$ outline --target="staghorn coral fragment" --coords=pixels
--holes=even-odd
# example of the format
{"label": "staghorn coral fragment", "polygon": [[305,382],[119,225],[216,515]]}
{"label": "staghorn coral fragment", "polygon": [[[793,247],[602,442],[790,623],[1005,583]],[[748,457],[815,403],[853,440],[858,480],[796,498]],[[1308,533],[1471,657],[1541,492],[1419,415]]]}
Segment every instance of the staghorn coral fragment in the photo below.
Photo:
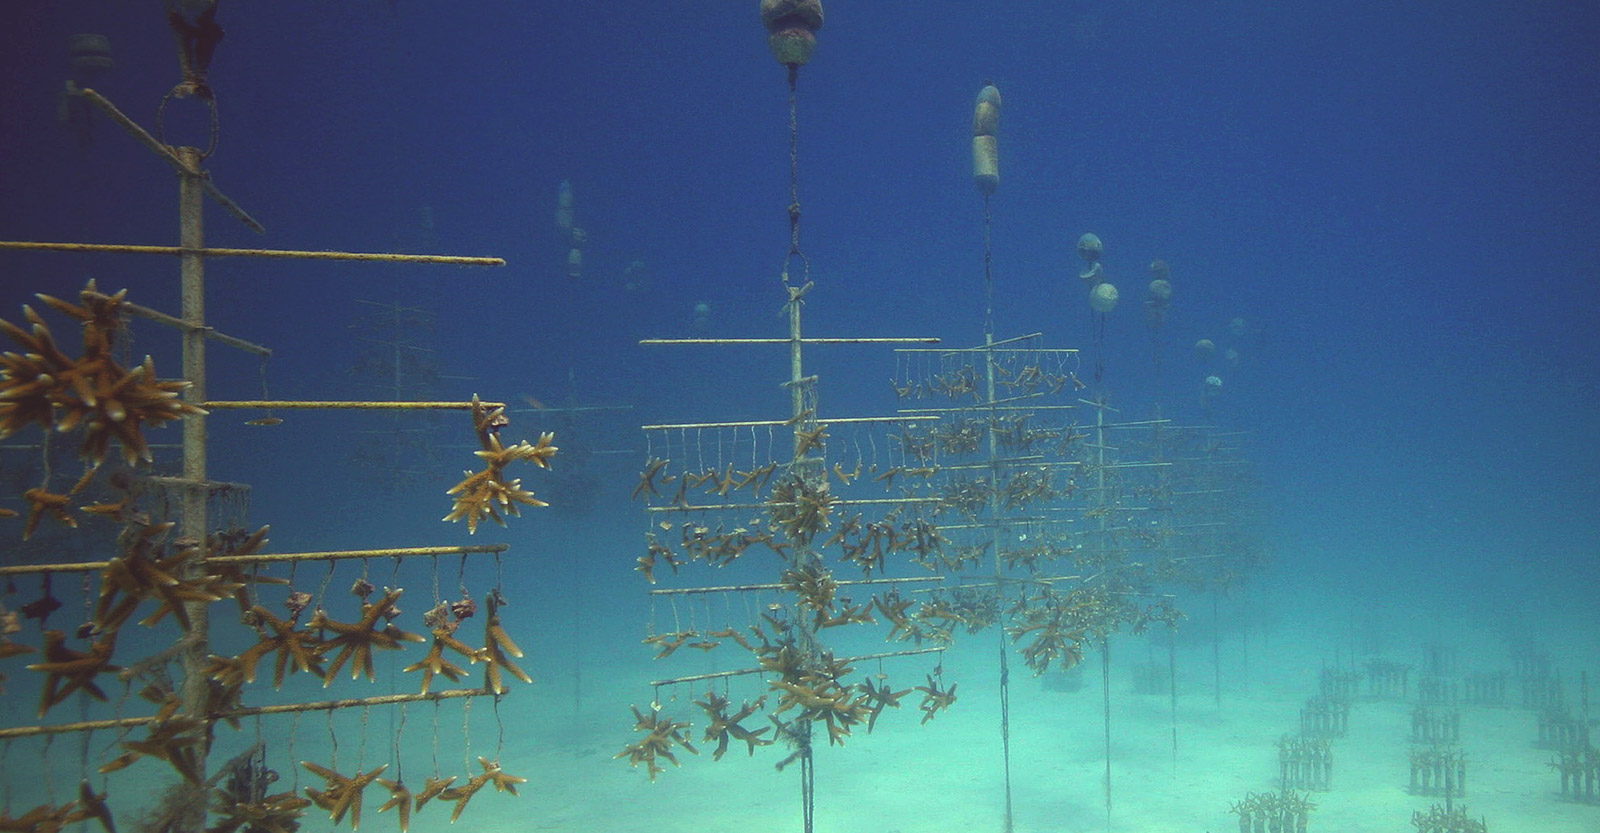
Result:
{"label": "staghorn coral fragment", "polygon": [[466,674],[462,668],[444,657],[444,650],[448,648],[455,651],[475,663],[481,658],[481,652],[471,648],[453,635],[458,625],[454,622],[445,622],[432,629],[433,641],[427,656],[418,662],[404,668],[403,671],[408,673],[422,671],[421,693],[428,693],[434,676],[444,676],[452,682],[457,682]]}
{"label": "staghorn coral fragment", "polygon": [[77,519],[72,516],[68,508],[69,496],[53,493],[41,488],[35,488],[25,491],[23,496],[30,506],[22,535],[24,541],[31,539],[41,520],[47,516],[68,528],[78,528]]}
{"label": "staghorn coral fragment", "polygon": [[13,818],[7,810],[0,810],[0,831],[19,831],[19,833],[47,833],[64,830],[67,826],[87,818],[75,812],[77,801],[70,801],[62,805],[43,804],[34,807],[22,816]]}
{"label": "staghorn coral fragment", "polygon": [[390,799],[378,809],[380,813],[393,809],[397,810],[399,826],[401,833],[408,833],[412,809],[413,795],[400,779],[393,780],[378,778],[378,783],[390,791]]}
{"label": "staghorn coral fragment", "polygon": [[169,547],[165,539],[173,524],[169,522],[164,524],[130,523],[118,539],[123,552],[110,560],[101,575],[100,591],[93,618],[96,632],[113,632],[120,629],[145,599],[158,601],[158,608],[139,623],[153,626],[171,613],[186,632],[191,625],[185,603],[190,601],[213,602],[237,593],[243,584],[223,575],[203,574],[187,579],[178,579],[203,552],[196,546]]}
{"label": "staghorn coral fragment", "polygon": [[[372,656],[372,649],[399,650],[402,642],[423,642],[425,638],[400,629],[386,620],[403,592],[401,588],[387,590],[380,601],[373,603],[363,603],[360,617],[356,623],[343,623],[331,620],[320,607],[308,624],[308,628],[333,631],[335,636],[323,642],[318,649],[319,654],[335,648],[340,651],[331,662],[324,677],[324,687],[330,685],[337,673],[349,662],[351,680],[364,673],[369,680],[376,680]],[[380,628],[377,622],[383,618],[386,623]]]}
{"label": "staghorn coral fragment", "polygon": [[353,830],[359,828],[363,800],[363,790],[388,768],[388,764],[382,765],[366,773],[358,773],[352,776],[344,776],[327,767],[308,761],[302,761],[302,767],[327,781],[324,791],[306,787],[305,792],[318,807],[329,811],[329,818],[336,824],[341,823],[347,813],[350,817]]}
{"label": "staghorn coral fragment", "polygon": [[423,790],[416,794],[414,810],[419,811],[430,801],[443,795],[457,779],[458,775],[447,778],[434,776],[426,779]]}
{"label": "staghorn coral fragment", "polygon": [[24,350],[0,354],[0,439],[30,424],[60,432],[83,430],[79,457],[97,465],[105,459],[114,440],[121,446],[123,459],[131,466],[153,459],[143,429],[190,415],[205,414],[205,410],[178,398],[191,384],[183,380],[160,381],[150,356],[132,370],[122,367],[114,358],[125,291],[110,296],[98,293],[92,281],[81,294],[82,307],[47,295],[38,296],[48,307],[83,322],[84,353],[76,359],[61,350],[42,317],[28,305],[22,308],[31,330],[0,320],[0,329]]}
{"label": "staghorn coral fragment", "polygon": [[630,765],[636,767],[641,763],[646,763],[649,778],[652,782],[666,769],[657,762],[658,758],[670,761],[675,766],[680,765],[672,747],[679,746],[694,754],[699,753],[683,732],[691,728],[691,723],[674,721],[654,707],[648,714],[633,705],[632,709],[635,719],[635,731],[648,733],[643,739],[627,745],[621,752],[614,756],[615,759],[628,758]]}
{"label": "staghorn coral fragment", "polygon": [[532,678],[511,661],[511,657],[521,658],[524,653],[510,638],[502,626],[498,611],[501,602],[498,592],[488,594],[486,607],[485,647],[478,652],[479,658],[486,663],[485,688],[498,695],[509,691],[509,687],[505,684],[502,672],[508,673],[525,683],[533,683]]}
{"label": "staghorn coral fragment", "polygon": [[105,703],[108,697],[95,681],[97,674],[121,671],[120,666],[110,664],[115,645],[115,634],[104,635],[85,652],[66,647],[66,635],[62,631],[50,630],[44,633],[43,662],[27,665],[28,670],[46,674],[47,678],[42,691],[39,717],[43,718],[49,709],[65,701],[76,691],[81,691]]}
{"label": "staghorn coral fragment", "polygon": [[257,644],[231,660],[215,661],[208,670],[214,680],[228,684],[238,678],[245,682],[254,682],[257,662],[269,654],[276,654],[274,669],[274,688],[280,688],[286,675],[303,671],[325,681],[329,676],[321,664],[321,641],[312,629],[299,630],[296,616],[281,620],[264,607],[256,605],[245,616],[247,623],[255,627],[261,638]]}
{"label": "staghorn coral fragment", "polygon": [[919,708],[924,713],[920,722],[925,724],[938,713],[945,710],[957,700],[956,692],[957,684],[953,684],[949,689],[943,689],[938,681],[931,675],[927,675],[927,686],[916,686],[916,691],[922,692],[924,696]]}
{"label": "staghorn coral fragment", "polygon": [[89,780],[85,779],[80,782],[77,808],[69,820],[73,822],[95,819],[107,833],[117,833],[112,814],[106,801],[106,794],[95,794]]}
{"label": "staghorn coral fragment", "polygon": [[171,716],[171,712],[176,709],[177,702],[174,698],[158,715],[165,715],[149,725],[149,735],[142,741],[125,741],[120,744],[127,752],[99,768],[99,772],[107,773],[123,769],[146,755],[166,761],[189,783],[199,786],[204,782],[195,748],[201,741],[199,733],[206,725],[203,719]]}
{"label": "staghorn coral fragment", "polygon": [[510,421],[504,416],[504,406],[490,408],[474,396],[472,401],[474,425],[481,447],[475,454],[485,461],[485,469],[476,472],[464,471],[465,478],[445,494],[454,496],[454,507],[442,520],[449,522],[466,520],[470,534],[474,534],[480,522],[487,518],[504,527],[506,517],[519,517],[521,506],[543,507],[549,504],[534,497],[534,493],[521,487],[521,479],[506,480],[504,469],[512,462],[525,461],[548,470],[550,458],[559,450],[553,443],[554,432],[543,433],[535,445],[524,440],[509,447],[503,445],[497,432]]}
{"label": "staghorn coral fragment", "polygon": [[472,798],[486,785],[493,784],[496,790],[517,796],[516,784],[524,783],[528,779],[504,773],[498,761],[491,761],[479,755],[478,760],[485,772],[470,778],[463,786],[444,789],[438,795],[443,800],[456,802],[456,806],[452,813],[451,822],[457,821]]}

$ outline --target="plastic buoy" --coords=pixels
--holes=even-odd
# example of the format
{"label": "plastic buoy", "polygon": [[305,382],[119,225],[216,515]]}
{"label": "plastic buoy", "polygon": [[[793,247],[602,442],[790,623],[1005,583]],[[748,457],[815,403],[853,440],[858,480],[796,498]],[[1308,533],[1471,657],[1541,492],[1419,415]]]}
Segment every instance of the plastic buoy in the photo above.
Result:
{"label": "plastic buoy", "polygon": [[976,100],[973,121],[973,171],[974,181],[979,191],[986,196],[993,194],[997,189],[999,181],[999,166],[997,137],[1001,105],[1001,97],[997,87],[990,83],[981,88]]}
{"label": "plastic buoy", "polygon": [[1103,282],[1094,286],[1090,293],[1090,304],[1095,312],[1104,314],[1112,312],[1116,307],[1119,296],[1117,289],[1111,283]]}
{"label": "plastic buoy", "polygon": [[1084,233],[1077,242],[1077,252],[1082,259],[1089,263],[1093,263],[1099,260],[1103,253],[1103,244],[1099,237],[1092,233]]}
{"label": "plastic buoy", "polygon": [[110,40],[104,35],[88,33],[69,36],[69,48],[73,70],[83,75],[109,71],[115,67]]}
{"label": "plastic buoy", "polygon": [[823,25],[823,12],[821,0],[761,0],[760,11],[763,24],[767,30],[769,48],[779,63],[791,67],[798,67],[808,62],[817,45],[816,32]]}

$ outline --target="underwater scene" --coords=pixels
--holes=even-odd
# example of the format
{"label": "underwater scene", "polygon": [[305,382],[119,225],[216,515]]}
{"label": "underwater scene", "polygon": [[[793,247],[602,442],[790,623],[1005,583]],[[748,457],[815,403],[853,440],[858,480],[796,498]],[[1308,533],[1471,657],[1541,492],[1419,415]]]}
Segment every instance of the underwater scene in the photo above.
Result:
{"label": "underwater scene", "polygon": [[66,0],[8,8],[0,61],[0,833],[325,833],[335,830],[888,833],[1595,833],[1600,830],[1600,166],[1600,8],[1574,3],[771,0],[700,2]]}

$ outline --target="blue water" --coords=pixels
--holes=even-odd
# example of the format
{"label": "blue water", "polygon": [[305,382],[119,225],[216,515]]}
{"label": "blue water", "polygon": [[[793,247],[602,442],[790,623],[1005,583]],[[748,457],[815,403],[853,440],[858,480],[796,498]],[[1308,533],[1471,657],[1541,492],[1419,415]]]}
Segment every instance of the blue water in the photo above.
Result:
{"label": "blue water", "polygon": [[[1413,662],[1417,641],[1448,640],[1482,670],[1506,668],[1511,640],[1551,645],[1570,679],[1595,668],[1600,520],[1599,156],[1600,98],[1594,87],[1600,11],[1567,3],[913,3],[833,1],[813,60],[798,77],[800,240],[816,284],[805,308],[808,335],[934,336],[961,346],[983,338],[983,201],[970,182],[970,107],[986,79],[1002,90],[1001,185],[992,199],[996,335],[1042,332],[1050,346],[1085,348],[1082,373],[1126,412],[1249,432],[1258,535],[1272,559],[1222,635],[1242,681],[1244,636],[1279,629],[1292,680],[1347,650],[1371,621]],[[556,472],[524,471],[525,485],[556,505],[475,535],[440,522],[458,471],[476,465],[469,421],[459,412],[403,424],[384,416],[281,412],[283,426],[248,428],[237,411],[213,419],[212,477],[252,484],[248,523],[272,525],[275,552],[491,541],[511,544],[500,566],[478,557],[461,572],[473,596],[501,582],[539,684],[500,705],[578,715],[538,745],[610,757],[629,739],[626,703],[650,700],[649,678],[724,667],[698,656],[665,672],[638,643],[652,613],[634,563],[655,520],[628,498],[650,448],[639,424],[788,416],[781,348],[643,348],[641,337],[784,336],[778,273],[789,245],[788,111],[784,69],[767,54],[754,3],[433,3],[225,3],[217,18],[227,30],[210,72],[220,124],[212,181],[268,228],[262,237],[208,206],[208,246],[502,256],[503,268],[212,260],[206,317],[220,331],[273,348],[269,364],[213,349],[210,398],[390,398],[372,300],[420,308],[399,335],[417,357],[400,382],[400,398],[505,400],[513,408],[509,439],[557,432]],[[148,127],[178,72],[159,4],[82,1],[15,8],[0,39],[0,239],[175,245],[176,183],[169,168],[98,113],[58,114],[71,34],[101,31],[112,39],[116,69],[80,79]],[[168,257],[0,252],[0,317],[16,322],[35,291],[70,297],[88,277],[151,308],[177,310],[176,266]],[[825,413],[861,417],[894,409],[888,348],[816,348]],[[408,615],[456,595],[457,560],[369,565],[374,583],[406,583]],[[1077,279],[1076,239],[1094,231],[1123,301],[1098,330]],[[1139,311],[1149,260],[1172,264],[1172,319],[1154,340]],[[668,802],[677,825],[714,828],[744,817],[694,803],[668,776],[641,800]],[[607,829],[605,788],[571,782],[558,829]],[[23,510],[18,491],[38,484],[31,453],[0,448],[0,506]],[[175,338],[139,322],[131,349],[170,377],[180,369]],[[990,641],[965,656],[976,721],[992,720]],[[206,144],[205,111],[191,99],[168,105],[167,142]],[[581,278],[566,274],[570,237],[554,222],[563,180],[586,238]],[[21,660],[8,660],[7,725],[32,721],[34,695]],[[360,568],[317,565],[294,578],[339,600]],[[1026,829],[1093,829],[1096,791],[1082,801]],[[776,820],[792,825],[791,781],[759,768]],[[1211,642],[1198,635],[1185,658],[1201,711]],[[679,584],[763,578],[766,562],[680,578]],[[1200,337],[1239,351],[1238,365],[1192,357]],[[474,754],[496,747],[496,722],[479,706]],[[369,754],[382,757],[391,716],[374,711]],[[1224,392],[1202,409],[1202,379],[1220,375]],[[39,594],[32,577],[4,601],[12,609]],[[51,557],[6,540],[6,561]],[[1574,830],[1600,827],[1592,808],[1573,808]],[[643,778],[617,762],[606,771],[633,790]],[[1195,628],[1209,636],[1210,609],[1194,597]],[[536,744],[510,722],[507,750]],[[1213,809],[1239,797],[1230,785],[1202,805]],[[75,751],[55,792],[72,792]],[[933,829],[892,817],[883,829]]]}

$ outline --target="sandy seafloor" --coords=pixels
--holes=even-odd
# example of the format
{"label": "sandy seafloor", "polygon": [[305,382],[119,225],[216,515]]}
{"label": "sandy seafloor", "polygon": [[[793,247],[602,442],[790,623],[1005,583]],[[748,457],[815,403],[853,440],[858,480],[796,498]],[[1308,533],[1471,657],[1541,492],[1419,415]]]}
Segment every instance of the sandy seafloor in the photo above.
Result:
{"label": "sandy seafloor", "polygon": [[[706,746],[654,782],[614,757],[631,738],[629,704],[649,701],[648,679],[670,663],[651,663],[648,650],[619,646],[585,652],[581,689],[574,682],[569,633],[528,637],[525,665],[539,678],[534,686],[520,686],[498,706],[478,700],[465,716],[460,702],[408,707],[401,739],[405,781],[415,790],[432,771],[436,720],[439,769],[448,774],[478,771],[476,755],[498,756],[507,772],[528,778],[518,798],[485,790],[473,799],[454,828],[448,822],[451,804],[432,804],[413,817],[412,830],[532,831],[559,830],[592,833],[659,833],[801,829],[797,768],[776,774],[779,746],[762,749],[750,759],[738,743],[717,763]],[[1210,640],[1180,641],[1176,763],[1169,697],[1132,694],[1131,663],[1166,659],[1166,649],[1129,637],[1113,641],[1113,831],[1132,833],[1219,833],[1238,829],[1228,803],[1276,787],[1278,736],[1297,732],[1300,706],[1317,688],[1326,634],[1280,624],[1226,636],[1221,644],[1222,704],[1215,704]],[[886,711],[873,735],[859,733],[843,748],[821,748],[816,757],[816,830],[826,833],[934,833],[1001,830],[1003,802],[994,635],[983,633],[946,654],[943,672],[960,686],[957,706],[919,728],[914,694],[900,712]],[[1011,725],[1015,830],[1026,833],[1106,830],[1101,695],[1098,654],[1088,656],[1083,688],[1071,693],[1050,689],[1013,662]],[[1462,707],[1462,745],[1469,756],[1467,807],[1496,833],[1593,833],[1600,828],[1600,807],[1560,801],[1548,750],[1536,748],[1536,713],[1523,708]],[[1440,800],[1406,793],[1411,702],[1359,701],[1351,712],[1348,736],[1334,741],[1333,788],[1313,795],[1312,831],[1411,831],[1411,814]],[[390,738],[398,715],[376,708],[363,719],[359,711],[262,722],[260,729],[280,769],[285,756],[329,762],[329,729],[338,734],[340,771],[390,761]],[[165,767],[144,761],[111,779],[113,795],[151,794]],[[1462,671],[1510,669],[1509,653],[1487,638],[1480,650],[1461,652]],[[375,787],[367,796],[361,830],[396,830],[394,815],[376,812],[386,797]],[[704,724],[686,687],[675,698],[663,690],[663,707],[672,717]],[[1581,649],[1565,653],[1559,643],[1551,649],[1575,702]],[[897,688],[920,683],[928,664],[913,660],[886,667]],[[77,741],[59,741],[46,752],[57,766],[72,769],[79,756]],[[221,728],[221,751],[256,735],[249,722],[239,735]],[[715,669],[710,656],[672,666],[671,674]],[[729,689],[734,701],[760,692],[753,676]],[[58,798],[70,794],[77,775],[61,773],[54,782]],[[305,832],[335,829],[320,813],[304,818]],[[11,802],[21,806],[37,783],[15,782]],[[1388,656],[1414,663],[1419,657],[1398,639]],[[284,780],[317,786],[310,774],[284,772]],[[282,693],[316,700],[320,686]],[[470,723],[470,749],[460,744],[464,716]],[[7,770],[17,764],[21,746],[8,751]],[[410,677],[400,677],[393,690],[411,690]],[[133,813],[119,808],[130,831]]]}

